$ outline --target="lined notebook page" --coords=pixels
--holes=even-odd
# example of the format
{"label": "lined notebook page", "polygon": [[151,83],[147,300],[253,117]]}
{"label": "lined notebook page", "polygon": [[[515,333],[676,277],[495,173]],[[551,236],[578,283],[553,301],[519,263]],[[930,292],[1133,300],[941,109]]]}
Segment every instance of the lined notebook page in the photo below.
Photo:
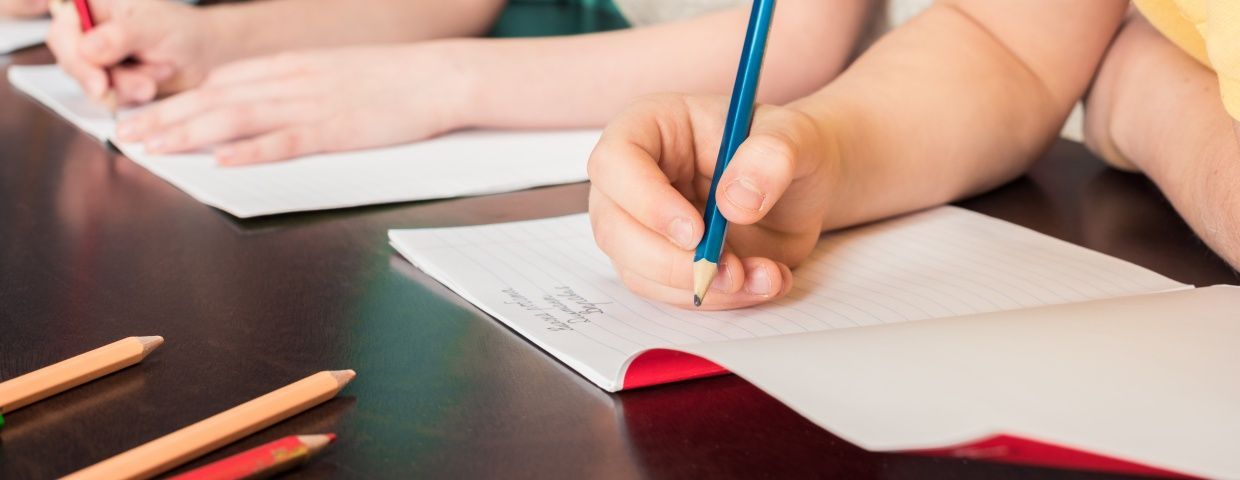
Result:
{"label": "lined notebook page", "polygon": [[390,239],[397,250],[418,267],[608,391],[618,389],[625,364],[635,354],[652,348],[846,328],[1014,309],[1187,288],[1183,285],[1143,268],[997,219],[954,207],[943,207],[825,236],[808,261],[795,271],[795,286],[788,298],[757,308],[723,312],[703,312],[666,306],[634,295],[619,282],[608,259],[595,246],[586,214],[487,226],[390,231]]}
{"label": "lined notebook page", "polygon": [[[550,185],[586,181],[585,163],[600,133],[594,130],[511,132],[466,131],[404,146],[304,157],[296,160],[241,167],[221,168],[209,154],[147,155],[140,145],[121,144],[117,145],[130,159],[202,202],[242,218],[282,213],[496,193]],[[10,67],[9,82],[98,139],[110,139],[115,126],[106,110],[86,100],[78,87],[56,66]]]}
{"label": "lined notebook page", "polygon": [[23,48],[39,44],[44,41],[51,23],[49,19],[12,19],[0,18],[0,54],[5,54]]}

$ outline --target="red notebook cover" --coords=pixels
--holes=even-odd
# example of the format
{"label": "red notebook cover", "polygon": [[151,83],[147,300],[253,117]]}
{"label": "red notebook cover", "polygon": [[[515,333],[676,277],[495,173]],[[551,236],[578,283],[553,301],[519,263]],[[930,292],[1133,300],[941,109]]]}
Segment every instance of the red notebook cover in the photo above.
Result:
{"label": "red notebook cover", "polygon": [[[907,451],[903,453],[975,459],[1038,466],[1181,478],[1194,478],[1187,475],[1151,466],[1030,439],[1006,435],[999,435],[962,444],[930,449]],[[682,352],[664,349],[654,349],[642,353],[630,363],[624,374],[622,390],[627,390],[730,373],[726,369],[706,359]]]}

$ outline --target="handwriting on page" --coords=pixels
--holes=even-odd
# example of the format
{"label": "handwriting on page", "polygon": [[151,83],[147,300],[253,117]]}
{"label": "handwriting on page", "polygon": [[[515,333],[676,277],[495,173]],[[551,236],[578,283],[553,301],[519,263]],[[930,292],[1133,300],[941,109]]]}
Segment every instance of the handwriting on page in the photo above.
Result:
{"label": "handwriting on page", "polygon": [[506,288],[501,292],[509,298],[506,304],[516,305],[529,312],[534,312],[534,316],[546,322],[548,331],[565,331],[572,330],[572,324],[588,323],[591,315],[601,315],[605,313],[600,306],[614,302],[589,302],[570,287],[561,285],[553,288],[555,293],[543,295],[539,300],[543,303],[528,298],[513,288]]}
{"label": "handwriting on page", "polygon": [[483,309],[549,350],[595,367],[601,375],[617,372],[627,358],[645,349],[964,315],[1178,289],[1183,285],[1132,264],[966,210],[945,207],[826,236],[798,271],[790,296],[767,305],[739,311],[711,312],[679,309],[633,295],[619,282],[608,259],[595,247],[586,215],[474,227],[399,231],[392,232],[393,244],[413,263]]}

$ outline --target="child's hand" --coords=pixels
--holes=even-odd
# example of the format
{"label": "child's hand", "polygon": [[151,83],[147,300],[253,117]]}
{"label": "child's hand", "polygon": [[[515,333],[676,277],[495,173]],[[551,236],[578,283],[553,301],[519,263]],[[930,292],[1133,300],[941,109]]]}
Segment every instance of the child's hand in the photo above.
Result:
{"label": "child's hand", "polygon": [[196,84],[214,63],[212,43],[223,41],[210,33],[211,27],[203,11],[180,2],[168,0],[92,0],[90,4],[96,25],[89,33],[83,34],[72,1],[52,0],[53,21],[47,43],[62,68],[78,81],[87,95],[100,101],[107,91],[107,79],[104,69],[110,66],[118,102],[128,104],[150,101],[160,92],[174,92]]}
{"label": "child's hand", "polygon": [[28,17],[35,17],[45,15],[48,11],[48,0],[0,0],[0,18],[7,17],[23,18]]}
{"label": "child's hand", "polygon": [[[727,98],[666,95],[642,99],[611,122],[590,158],[590,215],[597,244],[611,259],[622,281],[638,295],[681,306],[689,306],[693,296],[691,266],[694,249],[704,232],[702,214],[721,141]],[[750,136],[739,148],[721,180],[717,194],[719,209],[731,224],[720,269],[702,308],[720,309],[745,307],[778,298],[790,292],[793,279],[790,269],[808,256],[818,241],[839,167],[830,138],[825,138],[808,116],[787,107],[761,106],[756,109]]]}
{"label": "child's hand", "polygon": [[199,87],[161,101],[118,125],[118,138],[125,142],[143,142],[150,153],[184,152],[219,145],[214,151],[221,165],[237,165],[282,160],[318,153],[360,149],[416,141],[464,126],[463,117],[468,114],[466,82],[454,66],[451,53],[438,50],[438,44],[427,43],[399,46],[382,46],[310,51],[244,60],[215,69]]}

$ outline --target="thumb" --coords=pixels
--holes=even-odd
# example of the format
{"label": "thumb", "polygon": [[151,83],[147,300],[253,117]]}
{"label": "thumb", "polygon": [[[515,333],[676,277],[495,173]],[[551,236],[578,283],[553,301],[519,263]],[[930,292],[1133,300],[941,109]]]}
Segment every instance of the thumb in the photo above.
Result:
{"label": "thumb", "polygon": [[799,172],[798,161],[807,137],[808,119],[797,113],[780,109],[765,115],[757,114],[752,125],[750,135],[737,150],[720,179],[715,194],[716,202],[722,214],[732,223],[744,225],[756,223],[762,219],[779,200]]}

